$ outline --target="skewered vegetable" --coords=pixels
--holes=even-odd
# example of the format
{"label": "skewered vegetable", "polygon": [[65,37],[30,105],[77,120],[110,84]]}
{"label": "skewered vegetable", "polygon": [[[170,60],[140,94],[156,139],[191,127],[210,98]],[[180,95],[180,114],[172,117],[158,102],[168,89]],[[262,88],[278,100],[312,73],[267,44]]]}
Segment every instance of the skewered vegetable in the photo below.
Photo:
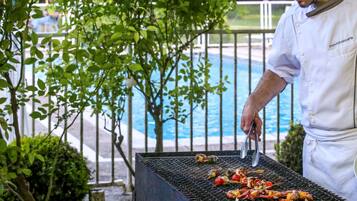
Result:
{"label": "skewered vegetable", "polygon": [[210,170],[208,174],[208,179],[210,179],[215,178],[221,174],[222,169],[220,168],[214,168]]}
{"label": "skewered vegetable", "polygon": [[214,155],[210,155],[208,156],[204,154],[197,154],[195,157],[196,162],[199,163],[216,163],[218,159],[218,156]]}
{"label": "skewered vegetable", "polygon": [[220,186],[229,184],[230,182],[229,178],[226,176],[218,176],[214,181],[214,185],[216,186]]}
{"label": "skewered vegetable", "polygon": [[226,194],[227,198],[231,199],[248,200],[255,201],[253,200],[260,199],[270,200],[289,201],[313,201],[313,199],[312,195],[307,192],[297,190],[285,191],[279,192],[281,191],[265,190],[259,190],[244,188],[240,189],[239,189],[228,191]]}

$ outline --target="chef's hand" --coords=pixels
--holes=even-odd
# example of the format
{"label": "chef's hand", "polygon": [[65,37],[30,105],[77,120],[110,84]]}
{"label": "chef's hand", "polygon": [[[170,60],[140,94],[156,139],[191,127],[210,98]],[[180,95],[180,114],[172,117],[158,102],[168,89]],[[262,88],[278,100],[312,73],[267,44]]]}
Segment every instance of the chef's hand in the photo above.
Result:
{"label": "chef's hand", "polygon": [[259,137],[259,142],[260,140],[261,131],[262,125],[262,121],[260,117],[259,116],[258,112],[253,105],[249,103],[249,100],[244,107],[242,114],[241,123],[241,129],[245,132],[243,133],[248,134],[250,128],[253,121],[254,121],[255,125],[256,126],[251,129],[253,129],[250,136],[249,135],[250,139],[255,140],[255,132],[257,132]]}

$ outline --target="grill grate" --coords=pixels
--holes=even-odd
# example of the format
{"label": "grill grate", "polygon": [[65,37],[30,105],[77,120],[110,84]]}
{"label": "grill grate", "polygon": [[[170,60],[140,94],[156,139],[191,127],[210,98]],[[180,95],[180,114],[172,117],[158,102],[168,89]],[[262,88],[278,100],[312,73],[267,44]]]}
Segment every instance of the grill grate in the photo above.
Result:
{"label": "grill grate", "polygon": [[[219,152],[201,152],[209,155],[216,154],[219,158],[216,164],[196,164],[194,157],[197,153],[193,152],[163,153],[153,153],[137,154],[139,155],[138,159],[142,161],[146,167],[149,167],[153,172],[157,174],[169,183],[170,185],[178,190],[190,200],[202,200],[207,201],[209,200],[216,201],[228,200],[224,194],[229,190],[240,188],[239,184],[230,184],[226,186],[215,187],[213,184],[213,180],[208,180],[207,177],[208,171],[214,167],[231,168],[246,167],[249,171],[254,169],[250,167],[252,151],[248,151],[248,156],[243,160],[239,158],[239,151],[223,151]],[[314,200],[333,201],[344,200],[339,197],[315,184],[289,169],[262,154],[257,168],[265,170],[264,174],[259,176],[260,178],[274,182],[275,181],[283,182],[272,189],[276,190],[285,190],[294,189],[308,191],[314,196]]]}

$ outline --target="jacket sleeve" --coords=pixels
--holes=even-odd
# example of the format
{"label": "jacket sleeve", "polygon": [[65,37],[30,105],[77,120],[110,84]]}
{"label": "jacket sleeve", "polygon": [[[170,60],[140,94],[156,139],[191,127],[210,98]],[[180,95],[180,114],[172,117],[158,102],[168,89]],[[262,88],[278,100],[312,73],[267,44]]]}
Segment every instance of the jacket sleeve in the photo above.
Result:
{"label": "jacket sleeve", "polygon": [[285,13],[281,18],[276,29],[271,51],[268,58],[267,64],[267,68],[282,78],[288,83],[293,83],[294,77],[298,76],[300,71],[300,63],[294,53],[297,48],[295,32],[291,14]]}

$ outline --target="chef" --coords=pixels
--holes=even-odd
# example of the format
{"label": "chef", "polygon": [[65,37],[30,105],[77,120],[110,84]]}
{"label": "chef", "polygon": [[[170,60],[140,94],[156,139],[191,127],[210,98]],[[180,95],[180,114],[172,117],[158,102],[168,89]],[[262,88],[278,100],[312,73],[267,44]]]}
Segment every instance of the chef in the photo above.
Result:
{"label": "chef", "polygon": [[292,83],[294,77],[299,77],[299,101],[302,113],[301,122],[307,134],[304,141],[303,160],[303,172],[304,176],[350,201],[357,201],[357,178],[354,173],[354,160],[357,155],[357,29],[357,0],[299,0],[282,16],[277,27],[273,42],[271,53],[268,60],[268,69],[264,74],[253,93],[248,98],[242,113],[241,128],[247,134],[253,120],[256,125],[256,131],[260,135],[262,124],[258,112],[274,97],[283,90],[288,83]]}

